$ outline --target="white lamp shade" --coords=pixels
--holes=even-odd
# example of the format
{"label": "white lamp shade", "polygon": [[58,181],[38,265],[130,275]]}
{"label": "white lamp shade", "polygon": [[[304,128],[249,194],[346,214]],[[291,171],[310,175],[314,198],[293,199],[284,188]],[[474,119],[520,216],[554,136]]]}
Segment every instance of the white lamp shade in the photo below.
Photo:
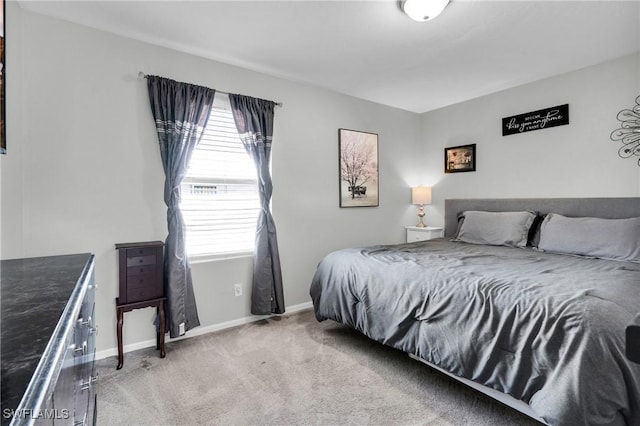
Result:
{"label": "white lamp shade", "polygon": [[402,4],[402,10],[412,19],[416,21],[422,22],[430,20],[438,16],[442,12],[449,2],[449,0],[405,0]]}
{"label": "white lamp shade", "polygon": [[431,187],[422,186],[420,187],[413,187],[411,190],[412,194],[411,195],[412,204],[421,205],[431,204],[432,191]]}

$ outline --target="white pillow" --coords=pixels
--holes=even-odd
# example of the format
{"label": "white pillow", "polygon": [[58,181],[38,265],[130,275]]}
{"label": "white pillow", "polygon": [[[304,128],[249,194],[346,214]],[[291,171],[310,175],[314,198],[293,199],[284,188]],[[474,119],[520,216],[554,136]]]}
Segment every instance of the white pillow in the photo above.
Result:
{"label": "white pillow", "polygon": [[557,253],[579,255],[615,260],[640,262],[640,217],[624,219],[607,219],[588,217],[568,217],[550,212],[545,218],[541,226],[540,242],[538,246],[539,250]]}
{"label": "white pillow", "polygon": [[474,244],[499,245],[522,247],[527,245],[529,230],[536,216],[534,212],[527,211],[511,212],[465,211],[463,214],[462,223],[454,241],[461,241]]}

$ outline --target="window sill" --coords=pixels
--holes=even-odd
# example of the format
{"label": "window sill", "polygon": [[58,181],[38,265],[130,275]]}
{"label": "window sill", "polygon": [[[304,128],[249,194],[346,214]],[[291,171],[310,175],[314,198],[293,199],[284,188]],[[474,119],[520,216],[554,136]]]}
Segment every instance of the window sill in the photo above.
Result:
{"label": "window sill", "polygon": [[194,264],[207,263],[219,261],[233,260],[237,259],[246,258],[252,258],[254,254],[252,250],[251,252],[222,253],[220,254],[210,254],[189,256],[189,263],[193,265]]}

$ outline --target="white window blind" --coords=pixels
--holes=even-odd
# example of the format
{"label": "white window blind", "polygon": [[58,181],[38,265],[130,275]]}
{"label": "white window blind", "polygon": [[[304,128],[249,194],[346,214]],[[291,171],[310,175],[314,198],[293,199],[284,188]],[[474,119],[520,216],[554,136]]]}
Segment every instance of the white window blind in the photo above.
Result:
{"label": "white window blind", "polygon": [[187,227],[186,243],[188,256],[195,256],[229,254],[254,251],[256,224],[259,211],[259,197],[257,188],[256,171],[253,161],[246,151],[239,138],[226,95],[216,94],[216,99],[202,139],[194,151],[190,162],[188,171],[181,188],[181,202],[180,207]]}

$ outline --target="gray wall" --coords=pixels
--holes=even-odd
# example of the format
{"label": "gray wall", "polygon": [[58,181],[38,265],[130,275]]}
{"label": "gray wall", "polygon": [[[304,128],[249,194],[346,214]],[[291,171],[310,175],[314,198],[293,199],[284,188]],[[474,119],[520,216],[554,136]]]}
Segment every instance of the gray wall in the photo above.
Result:
{"label": "gray wall", "polygon": [[[115,298],[117,294],[117,263],[114,243],[162,239],[167,235],[163,200],[163,174],[144,81],[137,78],[138,70],[228,91],[285,102],[276,112],[273,158],[273,210],[279,234],[287,306],[308,303],[308,285],[318,261],[329,251],[347,246],[402,242],[405,226],[415,223],[415,208],[409,204],[409,187],[421,184],[434,185],[434,204],[427,208],[426,222],[441,225],[444,197],[640,196],[640,170],[634,161],[617,158],[617,145],[608,140],[618,110],[629,107],[639,92],[637,55],[420,115],[340,95],[329,91],[268,76],[27,12],[12,3],[7,5],[9,42],[7,54],[8,76],[8,155],[0,157],[1,189],[1,258],[92,252],[97,256],[99,351],[112,352],[115,345]],[[193,264],[194,283],[203,329],[249,317],[250,257]],[[338,204],[337,129],[342,127],[380,134],[380,208],[339,209]],[[500,131],[501,117],[562,103],[570,103],[571,125],[502,138]],[[478,172],[447,175],[442,174],[444,146],[478,143]],[[131,346],[154,339],[151,308],[125,314],[125,343]],[[233,283],[245,284],[244,297],[233,297]]]}
{"label": "gray wall", "polygon": [[[422,114],[422,137],[425,159],[423,180],[433,186],[433,205],[428,208],[425,220],[430,223],[443,224],[444,198],[565,197],[636,197],[640,195],[640,170],[637,159],[619,159],[617,152],[622,143],[610,141],[610,133],[621,124],[615,117],[621,109],[633,107],[640,92],[640,56],[636,54],[602,64],[529,84]],[[570,125],[502,137],[501,118],[566,103],[569,104]],[[444,160],[444,147],[477,143],[477,172],[443,174]]]}
{"label": "gray wall", "polygon": [[[348,246],[378,243],[397,243],[403,241],[403,226],[413,221],[413,206],[409,205],[410,173],[421,165],[415,155],[420,145],[420,119],[418,115],[165,49],[28,12],[8,4],[8,18],[11,41],[8,47],[8,155],[2,157],[2,258],[93,252],[97,259],[99,352],[115,348],[115,298],[117,294],[117,263],[114,243],[163,239],[166,235],[166,211],[163,201],[163,173],[144,80],[137,79],[138,71],[285,103],[276,112],[272,165],[274,182],[273,211],[279,234],[286,304],[290,306],[309,302],[308,287],[318,261],[329,251]],[[250,257],[193,264],[194,286],[203,327],[249,317]],[[380,207],[374,208],[339,209],[338,204],[338,157],[337,136],[339,127],[379,133]],[[125,314],[125,345],[154,339],[152,308]],[[233,297],[233,284],[242,282],[245,286],[243,297]]]}

